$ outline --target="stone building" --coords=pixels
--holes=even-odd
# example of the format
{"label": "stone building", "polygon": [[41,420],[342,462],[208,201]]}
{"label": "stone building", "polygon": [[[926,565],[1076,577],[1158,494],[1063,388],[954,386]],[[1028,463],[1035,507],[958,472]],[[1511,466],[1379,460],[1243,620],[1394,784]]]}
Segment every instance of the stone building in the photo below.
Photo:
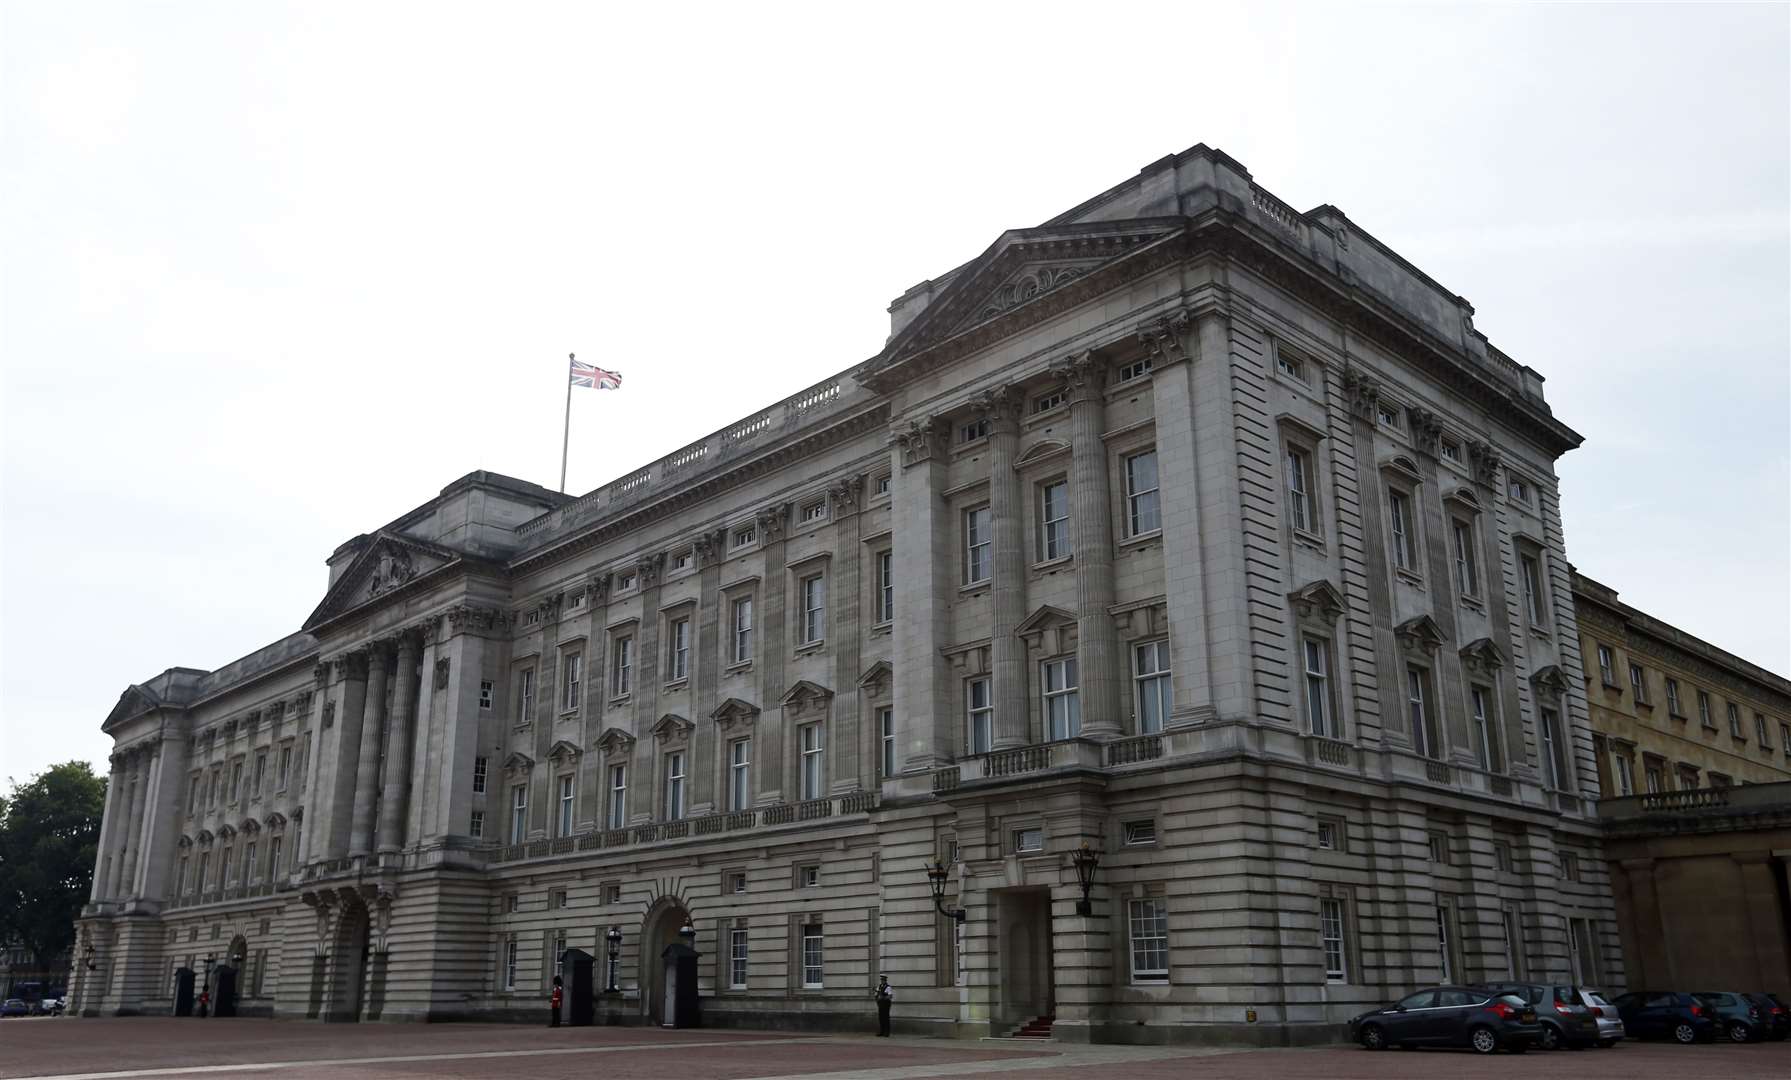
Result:
{"label": "stone building", "polygon": [[[1621,960],[1594,814],[1597,776],[1552,462],[1580,440],[1548,410],[1540,376],[1487,344],[1470,307],[1330,206],[1296,213],[1222,153],[1197,145],[1036,227],[1007,231],[975,259],[896,298],[887,345],[873,358],[577,499],[483,472],[332,553],[324,598],[298,632],[214,673],[176,668],[127,690],[105,726],[118,747],[93,902],[79,925],[99,960],[79,1004],[101,1013],[165,1008],[172,969],[210,955],[242,958],[249,1006],[284,1016],[386,1020],[537,1015],[562,944],[604,958],[611,927],[622,937],[611,1012],[658,1019],[662,947],[693,928],[706,1023],[868,1029],[876,973],[892,975],[900,1030],[979,1036],[1050,1015],[1059,1037],[1090,1040],[1327,1039],[1359,1007],[1434,980],[1517,974],[1619,982]],[[1071,853],[1098,852],[1086,908]],[[930,861],[947,868],[939,909],[928,887]]]}

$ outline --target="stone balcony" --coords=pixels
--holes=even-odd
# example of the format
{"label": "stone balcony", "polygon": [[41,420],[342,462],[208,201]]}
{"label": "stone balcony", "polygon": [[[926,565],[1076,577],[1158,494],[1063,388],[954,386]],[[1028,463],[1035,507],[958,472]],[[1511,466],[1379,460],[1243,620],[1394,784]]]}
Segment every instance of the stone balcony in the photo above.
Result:
{"label": "stone balcony", "polygon": [[1625,830],[1680,832],[1715,831],[1733,828],[1738,820],[1770,818],[1791,821],[1791,781],[1773,783],[1700,788],[1601,799],[1596,805],[1597,817],[1609,827]]}

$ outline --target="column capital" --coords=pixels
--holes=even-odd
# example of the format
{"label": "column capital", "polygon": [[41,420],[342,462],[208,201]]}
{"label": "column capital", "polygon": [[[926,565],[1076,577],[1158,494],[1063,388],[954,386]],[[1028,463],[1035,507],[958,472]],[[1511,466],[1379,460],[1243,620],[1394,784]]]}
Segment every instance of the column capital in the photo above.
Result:
{"label": "column capital", "polygon": [[930,460],[944,447],[944,424],[940,417],[928,416],[923,418],[910,420],[905,428],[897,428],[892,434],[891,441],[902,449],[904,466],[913,466]]}
{"label": "column capital", "polygon": [[1140,323],[1136,330],[1137,340],[1156,366],[1165,366],[1187,359],[1182,337],[1193,324],[1192,314],[1183,308]]}
{"label": "column capital", "polygon": [[639,579],[639,587],[643,590],[657,586],[660,581],[666,555],[661,551],[641,556],[637,561],[636,569]]}
{"label": "column capital", "polygon": [[1350,413],[1358,420],[1373,424],[1377,418],[1379,382],[1352,365],[1346,364],[1340,377]]}
{"label": "column capital", "polygon": [[972,399],[972,404],[979,417],[989,420],[992,433],[996,432],[1010,434],[1017,432],[1022,397],[1013,386],[1004,384],[981,392]]}
{"label": "column capital", "polygon": [[[706,569],[720,562],[725,548],[725,530],[715,530],[702,533],[694,540],[693,547],[699,569]],[[608,588],[605,582],[605,593]]]}
{"label": "column capital", "polygon": [[844,478],[829,487],[828,494],[833,510],[840,514],[849,514],[856,511],[861,503],[864,480],[863,475],[853,475]]}
{"label": "column capital", "polygon": [[1090,400],[1096,397],[1105,386],[1106,365],[1097,359],[1092,350],[1085,350],[1070,355],[1049,368],[1050,374],[1062,380],[1066,386],[1071,402]]}
{"label": "column capital", "polygon": [[763,508],[756,514],[756,525],[761,535],[761,544],[782,539],[788,521],[790,506],[789,502],[781,502]]}

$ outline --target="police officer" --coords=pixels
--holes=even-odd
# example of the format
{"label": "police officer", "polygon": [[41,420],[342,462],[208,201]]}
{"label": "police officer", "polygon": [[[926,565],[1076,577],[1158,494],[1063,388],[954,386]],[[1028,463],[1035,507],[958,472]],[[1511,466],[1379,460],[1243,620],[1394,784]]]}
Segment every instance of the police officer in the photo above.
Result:
{"label": "police officer", "polygon": [[880,974],[880,981],[874,992],[878,1013],[878,1037],[888,1037],[891,1033],[891,1010],[894,994],[886,974]]}
{"label": "police officer", "polygon": [[553,979],[550,1001],[551,1016],[550,1021],[550,1027],[556,1027],[561,1025],[561,1012],[563,989],[563,981],[562,976],[556,975]]}

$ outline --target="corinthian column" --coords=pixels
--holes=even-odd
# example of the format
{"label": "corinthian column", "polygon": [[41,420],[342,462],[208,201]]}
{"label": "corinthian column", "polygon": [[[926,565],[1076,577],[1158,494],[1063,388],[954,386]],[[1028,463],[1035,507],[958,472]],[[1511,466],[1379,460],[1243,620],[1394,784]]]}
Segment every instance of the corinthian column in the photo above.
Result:
{"label": "corinthian column", "polygon": [[381,735],[386,716],[387,660],[385,643],[377,643],[369,650],[367,694],[362,726],[351,823],[349,856],[364,856],[371,853],[376,801]]}
{"label": "corinthian column", "polygon": [[123,864],[118,884],[117,895],[127,898],[135,892],[136,869],[140,848],[145,799],[149,780],[148,769],[150,759],[147,751],[139,750],[134,753],[135,762],[130,798],[130,814],[124,823]]}
{"label": "corinthian column", "polygon": [[398,639],[390,732],[386,745],[386,766],[377,833],[379,853],[396,852],[402,847],[402,828],[404,804],[409,789],[413,735],[412,714],[416,700],[416,673],[419,639],[417,632],[407,630]]}
{"label": "corinthian column", "polygon": [[1011,389],[1002,387],[983,393],[977,404],[989,423],[990,489],[993,559],[993,618],[991,656],[995,704],[994,749],[1027,745],[1029,739],[1024,648],[1015,631],[1024,618],[1026,601],[1022,511],[1015,462],[1018,430],[1017,402]]}
{"label": "corinthian column", "polygon": [[1090,353],[1082,353],[1056,369],[1068,384],[1071,408],[1073,533],[1078,620],[1078,669],[1083,733],[1098,739],[1121,735],[1120,708],[1121,667],[1116,632],[1108,610],[1114,602],[1114,556],[1109,515],[1110,495],[1108,461],[1102,435],[1104,425],[1103,370]]}

